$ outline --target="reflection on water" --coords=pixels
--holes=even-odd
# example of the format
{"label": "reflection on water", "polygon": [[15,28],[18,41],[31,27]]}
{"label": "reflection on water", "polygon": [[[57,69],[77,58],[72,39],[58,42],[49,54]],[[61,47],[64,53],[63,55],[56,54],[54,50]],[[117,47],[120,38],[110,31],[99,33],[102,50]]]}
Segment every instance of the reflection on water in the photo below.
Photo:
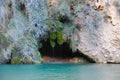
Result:
{"label": "reflection on water", "polygon": [[56,64],[52,63],[54,64],[48,64],[32,65],[0,65],[0,80],[120,80],[120,65],[118,64],[61,64],[63,63]]}

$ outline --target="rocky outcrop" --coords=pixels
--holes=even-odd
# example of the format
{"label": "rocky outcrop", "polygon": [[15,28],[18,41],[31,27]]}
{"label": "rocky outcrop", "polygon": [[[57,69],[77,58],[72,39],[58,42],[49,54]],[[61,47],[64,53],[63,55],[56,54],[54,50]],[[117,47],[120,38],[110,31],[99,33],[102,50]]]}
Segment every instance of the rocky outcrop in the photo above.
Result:
{"label": "rocky outcrop", "polygon": [[91,2],[91,1],[86,0],[83,2],[80,1],[75,11],[75,24],[79,27],[80,31],[76,33],[75,37],[77,38],[76,41],[78,42],[78,46],[76,46],[77,49],[81,51],[86,55],[90,57],[96,61],[94,62],[103,63],[120,63],[120,1],[118,0],[112,1],[114,0],[103,0],[95,1]]}
{"label": "rocky outcrop", "polygon": [[[63,31],[64,35],[68,37],[68,40],[69,38],[71,42],[70,43],[73,50],[74,51],[78,50],[82,52],[85,55],[93,59],[95,62],[100,63],[120,63],[120,1],[118,0],[74,0],[68,0],[64,1],[60,0],[50,0],[53,5],[51,8],[50,13],[55,14],[54,12],[58,10],[61,14],[61,15],[68,16],[66,17],[70,19],[70,17],[73,16],[72,20],[65,23],[63,24],[66,24]],[[73,24],[70,24],[71,23]]]}
{"label": "rocky outcrop", "polygon": [[0,63],[5,63],[9,61],[9,59],[16,57],[20,57],[21,62],[25,63],[24,62],[24,60],[28,59],[34,63],[38,63],[41,61],[40,56],[40,54],[38,50],[39,45],[38,41],[45,35],[49,33],[46,32],[50,29],[46,26],[45,21],[48,17],[53,19],[57,17],[58,17],[61,22],[64,26],[62,31],[63,33],[63,37],[67,38],[73,51],[79,50],[81,52],[86,56],[98,63],[120,63],[120,1],[118,0],[0,0]]}
{"label": "rocky outcrop", "polygon": [[9,61],[9,59],[16,57],[19,57],[22,63],[26,58],[34,63],[39,63],[41,61],[40,58],[40,54],[38,50],[38,42],[39,38],[40,38],[44,35],[45,35],[47,30],[46,26],[45,21],[47,17],[47,7],[46,0],[0,0],[0,63],[5,63]]}

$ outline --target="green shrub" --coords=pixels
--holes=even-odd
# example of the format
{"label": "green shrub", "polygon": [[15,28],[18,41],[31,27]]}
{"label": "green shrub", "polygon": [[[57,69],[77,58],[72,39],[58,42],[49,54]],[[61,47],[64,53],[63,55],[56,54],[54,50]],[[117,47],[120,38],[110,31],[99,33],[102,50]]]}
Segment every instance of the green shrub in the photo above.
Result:
{"label": "green shrub", "polygon": [[58,44],[61,45],[66,41],[64,40],[62,31],[58,31],[56,32],[51,32],[50,35],[50,40],[49,38],[51,47],[53,47],[54,48],[56,44],[56,40]]}
{"label": "green shrub", "polygon": [[51,32],[50,35],[50,39],[55,40],[56,38],[56,33],[55,32]]}
{"label": "green shrub", "polygon": [[63,34],[62,31],[57,31],[57,39],[62,39]]}
{"label": "green shrub", "polygon": [[64,43],[63,35],[62,31],[63,27],[63,23],[58,20],[47,19],[46,24],[47,22],[47,24],[50,29],[50,33],[49,38],[51,47],[53,47],[54,48],[56,44],[56,40],[58,44],[61,45]]}
{"label": "green shrub", "polygon": [[[70,44],[70,48],[73,50],[77,50],[78,49],[73,49],[77,46],[78,42],[76,40],[75,41],[73,36],[78,32],[81,31],[81,27],[80,29],[77,25],[74,24],[74,20],[75,16],[74,13],[70,13],[72,14],[70,16],[64,15],[63,15],[58,11],[59,12],[55,14],[54,17],[52,16],[46,20],[46,25],[47,25],[50,32],[49,37],[49,39],[51,47],[52,47],[54,48],[56,44],[62,45],[66,42]],[[76,5],[78,3],[77,0],[73,1],[71,1],[71,3],[73,6],[74,9],[75,6],[74,5]]]}
{"label": "green shrub", "polygon": [[57,42],[60,46],[61,45],[64,43],[63,35],[61,31],[58,31],[57,34]]}
{"label": "green shrub", "polygon": [[19,57],[15,57],[11,59],[11,64],[21,64],[21,61]]}
{"label": "green shrub", "polygon": [[55,46],[56,45],[54,41],[50,40],[50,44],[53,49]]}

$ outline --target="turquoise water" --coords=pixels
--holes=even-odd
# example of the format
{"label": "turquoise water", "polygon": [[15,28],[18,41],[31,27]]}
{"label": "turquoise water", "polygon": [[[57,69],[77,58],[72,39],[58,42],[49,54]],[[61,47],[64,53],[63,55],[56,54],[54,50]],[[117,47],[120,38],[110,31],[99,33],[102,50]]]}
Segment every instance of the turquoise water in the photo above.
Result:
{"label": "turquoise water", "polygon": [[58,64],[52,63],[54,64],[48,64],[32,65],[0,65],[0,80],[120,80],[120,65],[118,64]]}

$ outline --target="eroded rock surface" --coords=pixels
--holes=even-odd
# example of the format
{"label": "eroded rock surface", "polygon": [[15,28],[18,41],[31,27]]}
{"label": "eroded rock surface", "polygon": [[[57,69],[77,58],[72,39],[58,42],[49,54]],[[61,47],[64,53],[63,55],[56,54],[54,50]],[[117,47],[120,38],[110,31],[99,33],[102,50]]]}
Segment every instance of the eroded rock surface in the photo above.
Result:
{"label": "eroded rock surface", "polygon": [[[60,15],[65,15],[69,17],[67,18],[70,18],[69,15],[72,16],[69,14],[73,14],[73,22],[74,26],[72,28],[71,26],[73,25],[68,25],[68,24],[72,22],[68,22],[67,24],[68,27],[65,26],[64,33],[66,36],[70,36],[71,43],[73,47],[72,46],[73,51],[79,50],[80,51],[85,55],[91,58],[96,62],[101,63],[120,63],[120,1],[118,0],[63,0],[65,1],[57,0],[49,0],[54,2],[51,11],[54,15],[55,14],[53,9],[55,9],[59,10],[62,14]],[[70,35],[71,33],[72,35]],[[55,5],[55,8],[54,7]]]}
{"label": "eroded rock surface", "polygon": [[104,0],[100,0],[97,2],[93,2],[85,0],[87,1],[83,3],[81,2],[80,2],[77,7],[75,13],[76,17],[75,19],[75,23],[80,29],[79,33],[78,31],[78,36],[76,36],[78,39],[78,46],[76,48],[83,52],[86,55],[92,58],[97,62],[104,63],[110,62],[111,63],[119,63],[120,61],[120,1],[118,0],[112,1],[114,0],[109,0],[109,2]]}
{"label": "eroded rock surface", "polygon": [[47,17],[47,7],[46,0],[0,0],[0,63],[5,63],[9,61],[12,57],[20,57],[22,62],[24,62],[24,58],[25,60],[26,58],[31,61],[36,63],[38,62],[39,64],[40,60],[40,54],[38,50],[38,42],[39,38],[40,38],[46,33],[46,29],[45,20]]}

